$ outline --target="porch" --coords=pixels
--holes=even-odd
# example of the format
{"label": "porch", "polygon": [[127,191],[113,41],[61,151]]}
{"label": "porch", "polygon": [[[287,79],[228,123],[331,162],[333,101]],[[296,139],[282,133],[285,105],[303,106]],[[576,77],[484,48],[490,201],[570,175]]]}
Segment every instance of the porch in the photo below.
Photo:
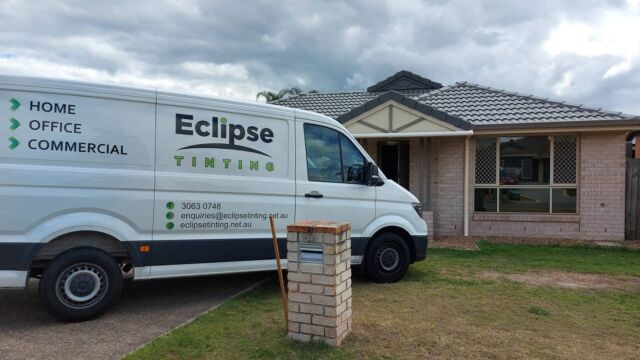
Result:
{"label": "porch", "polygon": [[[428,225],[429,236],[469,236],[469,222],[465,233],[465,201],[470,205],[470,199],[464,197],[465,191],[465,141],[468,137],[458,137],[362,138],[358,139],[361,144],[374,159],[384,174],[414,194],[420,201],[423,207],[423,216]],[[466,219],[470,220],[470,208],[468,208]]]}
{"label": "porch", "polygon": [[470,212],[469,160],[471,139],[473,131],[465,127],[459,127],[445,116],[438,118],[430,114],[433,110],[421,107],[419,103],[403,103],[399,94],[395,100],[392,92],[390,98],[381,100],[381,104],[353,117],[344,124],[376,162],[384,174],[414,194],[420,201],[423,207],[423,215],[428,224],[429,236],[469,236]]}

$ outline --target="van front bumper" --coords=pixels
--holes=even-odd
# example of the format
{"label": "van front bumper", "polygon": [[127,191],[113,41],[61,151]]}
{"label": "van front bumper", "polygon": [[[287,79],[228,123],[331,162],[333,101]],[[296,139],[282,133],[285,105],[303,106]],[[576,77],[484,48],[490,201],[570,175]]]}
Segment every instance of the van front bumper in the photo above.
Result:
{"label": "van front bumper", "polygon": [[416,261],[420,261],[426,259],[427,251],[428,240],[428,236],[426,235],[421,235],[419,236],[412,236],[414,244],[415,252],[415,256],[413,260]]}
{"label": "van front bumper", "polygon": [[26,285],[28,275],[28,271],[4,270],[0,270],[0,288],[24,288]]}

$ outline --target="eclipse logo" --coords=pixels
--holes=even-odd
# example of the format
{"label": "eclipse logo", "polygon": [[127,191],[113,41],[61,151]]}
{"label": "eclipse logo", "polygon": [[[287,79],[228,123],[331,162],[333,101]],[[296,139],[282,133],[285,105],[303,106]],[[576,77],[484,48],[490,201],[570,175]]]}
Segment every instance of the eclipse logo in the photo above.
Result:
{"label": "eclipse logo", "polygon": [[265,143],[272,143],[274,134],[270,128],[264,128],[260,129],[255,126],[250,126],[245,129],[243,125],[229,123],[225,117],[212,117],[211,120],[200,120],[194,121],[193,115],[181,114],[177,113],[175,119],[175,133],[181,135],[196,135],[202,137],[208,137],[224,139],[228,139],[228,144],[212,143],[192,145],[182,148],[178,150],[197,148],[218,148],[243,151],[257,153],[268,156],[267,154],[255,149],[235,144],[236,141],[249,140],[247,141],[255,142],[259,140]]}

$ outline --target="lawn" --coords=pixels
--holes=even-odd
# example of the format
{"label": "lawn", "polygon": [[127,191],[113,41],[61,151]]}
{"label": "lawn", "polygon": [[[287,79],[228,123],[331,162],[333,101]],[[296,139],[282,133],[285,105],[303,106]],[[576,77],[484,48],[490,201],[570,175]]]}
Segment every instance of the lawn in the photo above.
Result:
{"label": "lawn", "polygon": [[154,341],[131,355],[127,359],[235,359],[240,358],[263,359],[342,359],[365,358],[395,359],[402,358],[570,358],[580,359],[601,358],[637,358],[640,353],[640,286],[610,289],[572,289],[550,286],[536,286],[497,277],[494,274],[589,273],[596,277],[622,283],[637,281],[640,274],[640,251],[604,248],[492,244],[483,242],[478,251],[431,249],[427,261],[413,264],[407,277],[397,284],[375,284],[355,279],[353,300],[354,312],[353,331],[341,348],[335,349],[318,344],[298,344],[287,340],[275,274],[272,280],[208,313],[190,324]]}

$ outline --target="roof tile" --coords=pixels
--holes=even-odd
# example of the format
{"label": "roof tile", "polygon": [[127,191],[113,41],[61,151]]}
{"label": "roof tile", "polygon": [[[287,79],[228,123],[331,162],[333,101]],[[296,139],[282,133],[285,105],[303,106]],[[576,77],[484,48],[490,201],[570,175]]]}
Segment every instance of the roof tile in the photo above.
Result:
{"label": "roof tile", "polygon": [[[431,112],[438,117],[457,117],[473,127],[531,125],[538,123],[556,123],[616,121],[640,121],[637,116],[560,102],[530,95],[525,95],[465,82],[458,82],[456,84],[438,89],[416,89],[395,91],[405,96],[401,101],[407,106]],[[307,94],[276,101],[274,104],[318,112],[333,118],[349,118],[346,114],[366,103],[365,112],[392,98],[388,92],[350,92],[348,93]]]}
{"label": "roof tile", "polygon": [[[385,92],[349,92],[347,93],[319,93],[300,95],[272,102],[272,104],[284,106],[317,112],[333,118],[337,118],[342,115],[347,113],[352,109],[358,107],[383,94]],[[430,91],[435,91],[432,89],[416,90],[396,91],[408,97],[415,98],[424,95]]]}

